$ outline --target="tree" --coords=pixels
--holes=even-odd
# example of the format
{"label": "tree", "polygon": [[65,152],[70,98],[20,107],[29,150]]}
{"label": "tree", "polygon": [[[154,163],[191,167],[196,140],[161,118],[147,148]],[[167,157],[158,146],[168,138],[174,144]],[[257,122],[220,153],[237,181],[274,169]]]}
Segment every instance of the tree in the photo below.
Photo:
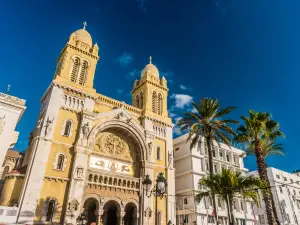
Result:
{"label": "tree", "polygon": [[[279,155],[284,156],[283,149],[284,151],[283,146],[282,144],[278,144],[273,140],[269,138],[266,138],[261,140],[261,143],[264,156],[265,160],[269,155]],[[255,155],[255,143],[252,142],[246,146],[246,154],[249,155]],[[272,202],[272,206],[275,219],[277,223],[278,225],[279,223],[279,221],[277,213],[273,195],[271,191],[270,190],[270,194]],[[270,186],[270,183],[268,178],[268,186]],[[266,167],[267,169],[267,165],[266,163]]]}
{"label": "tree", "polygon": [[258,188],[262,187],[263,183],[258,177],[250,176],[247,177],[242,175],[241,172],[233,172],[227,169],[223,169],[220,174],[212,174],[200,180],[199,184],[203,185],[209,189],[203,192],[198,193],[195,198],[196,202],[200,203],[201,199],[204,197],[210,197],[216,195],[223,199],[226,203],[228,215],[229,223],[230,225],[234,225],[235,221],[233,213],[233,207],[234,197],[238,197],[243,199],[252,199],[257,205],[259,202],[259,196],[257,190]]}
{"label": "tree", "polygon": [[[241,125],[237,130],[237,134],[235,137],[235,141],[242,143],[245,143],[249,145],[253,145],[258,169],[259,176],[264,183],[264,185],[269,187],[269,183],[266,166],[265,159],[265,155],[263,149],[263,140],[267,139],[274,140],[279,137],[284,137],[283,133],[279,129],[279,124],[277,121],[273,120],[270,114],[265,112],[256,112],[252,110],[249,110],[249,117],[241,116],[241,118],[244,122],[244,125]],[[266,189],[263,193],[267,216],[269,225],[273,225],[276,224],[275,219],[273,214],[272,199],[271,193],[269,189]]]}
{"label": "tree", "polygon": [[[277,144],[275,141],[268,138],[264,139],[261,142],[263,153],[265,159],[270,155],[278,155],[285,156],[283,152],[283,145],[281,144]],[[246,154],[249,155],[255,155],[255,143],[252,143],[246,146]]]}
{"label": "tree", "polygon": [[[202,137],[204,137],[207,144],[208,152],[209,167],[209,171],[212,176],[213,173],[213,166],[212,145],[213,141],[222,142],[230,146],[231,139],[230,136],[236,134],[228,124],[232,123],[236,124],[240,122],[239,121],[228,119],[221,118],[236,108],[234,107],[228,107],[224,109],[220,109],[219,103],[217,99],[208,98],[200,99],[200,105],[197,105],[194,101],[192,104],[197,112],[186,112],[184,117],[178,121],[178,125],[180,126],[182,131],[189,131],[188,141],[191,141],[191,149],[197,144],[201,141]],[[213,206],[215,213],[215,218],[217,218],[217,214],[215,198],[213,196]]]}

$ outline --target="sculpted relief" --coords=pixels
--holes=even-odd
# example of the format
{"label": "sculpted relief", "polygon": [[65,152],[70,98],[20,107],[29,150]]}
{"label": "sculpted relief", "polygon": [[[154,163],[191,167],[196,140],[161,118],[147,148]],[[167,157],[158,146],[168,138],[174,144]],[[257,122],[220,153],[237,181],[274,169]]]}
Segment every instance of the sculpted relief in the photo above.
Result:
{"label": "sculpted relief", "polygon": [[96,136],[96,140],[94,148],[94,154],[90,157],[89,162],[89,167],[103,170],[109,172],[115,173],[126,174],[134,176],[138,176],[139,172],[139,167],[137,151],[137,146],[134,145],[133,141],[126,136],[126,134],[114,132],[106,131],[100,133]]}
{"label": "sculpted relief", "polygon": [[100,133],[97,137],[96,143],[95,146],[95,151],[108,156],[115,158],[122,159],[128,161],[133,161],[132,157],[132,153],[130,147],[126,141],[121,137],[116,134],[111,133],[107,132],[103,132],[105,133]]}

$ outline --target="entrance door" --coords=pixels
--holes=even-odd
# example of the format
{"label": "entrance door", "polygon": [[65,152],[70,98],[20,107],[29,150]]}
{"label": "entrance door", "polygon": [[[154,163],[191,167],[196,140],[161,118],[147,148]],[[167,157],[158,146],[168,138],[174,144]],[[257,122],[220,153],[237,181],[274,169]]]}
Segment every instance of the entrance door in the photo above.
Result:
{"label": "entrance door", "polygon": [[87,211],[87,225],[96,224],[97,222],[97,218],[95,213],[97,208],[97,203],[95,199],[91,198],[89,199],[85,202],[86,208],[85,208]]}
{"label": "entrance door", "polygon": [[105,225],[118,225],[117,210],[118,212],[116,204],[114,201],[109,201],[109,203],[108,201],[104,207],[106,212],[106,214]]}

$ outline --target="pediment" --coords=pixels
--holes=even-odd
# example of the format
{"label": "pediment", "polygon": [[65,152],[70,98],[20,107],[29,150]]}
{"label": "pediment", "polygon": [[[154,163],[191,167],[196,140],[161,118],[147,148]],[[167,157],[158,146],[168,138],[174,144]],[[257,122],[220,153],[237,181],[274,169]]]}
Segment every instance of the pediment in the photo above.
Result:
{"label": "pediment", "polygon": [[[117,108],[119,109],[114,109],[108,112],[102,113],[100,113],[95,116],[93,120],[95,121],[99,121],[99,123],[101,123],[112,120],[116,120],[122,122],[133,125],[138,131],[144,133],[145,131],[145,130],[124,108]],[[94,125],[97,126],[98,123]]]}

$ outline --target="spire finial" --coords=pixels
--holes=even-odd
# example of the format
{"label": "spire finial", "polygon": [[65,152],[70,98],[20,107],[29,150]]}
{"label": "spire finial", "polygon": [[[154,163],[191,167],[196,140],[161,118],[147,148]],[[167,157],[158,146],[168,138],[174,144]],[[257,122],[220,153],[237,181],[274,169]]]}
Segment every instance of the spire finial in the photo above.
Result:
{"label": "spire finial", "polygon": [[7,87],[7,94],[10,94],[10,91],[11,85],[8,84]]}
{"label": "spire finial", "polygon": [[85,31],[87,24],[88,23],[84,21],[83,24],[83,28]]}
{"label": "spire finial", "polygon": [[149,64],[152,64],[152,56],[150,56],[149,59]]}

